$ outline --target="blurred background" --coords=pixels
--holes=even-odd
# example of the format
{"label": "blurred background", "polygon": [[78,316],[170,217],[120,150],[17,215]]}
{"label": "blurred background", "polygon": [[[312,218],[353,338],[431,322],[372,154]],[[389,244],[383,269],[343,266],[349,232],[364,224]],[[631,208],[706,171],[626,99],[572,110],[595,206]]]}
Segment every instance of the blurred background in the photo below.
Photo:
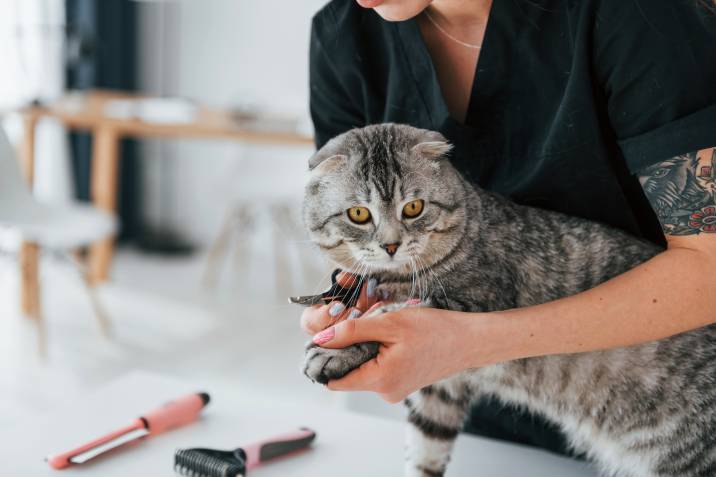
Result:
{"label": "blurred background", "polygon": [[330,268],[307,240],[300,221],[301,199],[307,160],[314,150],[308,108],[308,46],[311,17],[325,1],[261,0],[3,0],[0,4],[0,56],[4,61],[0,84],[0,109],[4,134],[0,160],[0,424],[45,411],[134,369],[145,370],[185,378],[210,378],[258,392],[345,407],[344,399],[308,382],[298,371],[306,338],[298,327],[300,309],[286,303],[287,295],[314,293],[326,285]]}

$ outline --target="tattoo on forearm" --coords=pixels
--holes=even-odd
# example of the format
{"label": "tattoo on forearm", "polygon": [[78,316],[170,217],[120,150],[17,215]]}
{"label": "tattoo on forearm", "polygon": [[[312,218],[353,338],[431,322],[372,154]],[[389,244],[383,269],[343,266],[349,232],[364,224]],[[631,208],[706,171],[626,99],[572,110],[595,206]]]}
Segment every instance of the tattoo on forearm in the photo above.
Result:
{"label": "tattoo on forearm", "polygon": [[716,233],[716,147],[675,157],[642,169],[639,174],[639,179],[649,201],[656,212],[662,226],[665,235],[690,235],[702,233]]}

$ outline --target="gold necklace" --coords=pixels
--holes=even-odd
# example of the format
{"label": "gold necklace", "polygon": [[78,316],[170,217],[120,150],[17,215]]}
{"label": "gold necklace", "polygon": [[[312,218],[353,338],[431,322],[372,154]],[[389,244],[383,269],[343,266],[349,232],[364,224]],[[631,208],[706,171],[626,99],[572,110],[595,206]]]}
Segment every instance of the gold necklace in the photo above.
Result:
{"label": "gold necklace", "polygon": [[431,16],[426,7],[423,11],[428,19],[440,32],[446,36],[451,40],[467,48],[474,49],[481,49],[481,45],[477,45],[464,42],[456,38],[449,33],[440,26],[432,16]]}

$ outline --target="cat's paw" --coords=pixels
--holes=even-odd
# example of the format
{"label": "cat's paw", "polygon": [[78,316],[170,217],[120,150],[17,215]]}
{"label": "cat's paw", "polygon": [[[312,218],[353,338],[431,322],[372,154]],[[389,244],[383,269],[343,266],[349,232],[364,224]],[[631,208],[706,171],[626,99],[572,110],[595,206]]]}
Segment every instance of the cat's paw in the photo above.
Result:
{"label": "cat's paw", "polygon": [[312,343],[308,344],[303,365],[303,373],[312,381],[324,384],[331,380],[341,378],[364,363],[377,356],[379,344],[375,342],[368,342],[353,345],[340,349],[335,349],[323,348]]}

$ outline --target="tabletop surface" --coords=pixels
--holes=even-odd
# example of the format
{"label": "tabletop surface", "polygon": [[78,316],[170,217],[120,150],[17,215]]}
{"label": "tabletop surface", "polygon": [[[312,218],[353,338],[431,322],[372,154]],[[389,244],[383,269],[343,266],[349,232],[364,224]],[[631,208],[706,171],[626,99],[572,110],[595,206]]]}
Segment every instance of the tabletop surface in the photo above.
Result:
{"label": "tabletop surface", "polygon": [[[78,401],[66,404],[61,411],[0,430],[3,475],[56,476],[100,475],[104,477],[147,476],[173,476],[173,454],[176,448],[199,447],[231,448],[305,426],[317,431],[317,438],[311,450],[252,470],[249,475],[257,477],[311,476],[374,477],[402,475],[404,425],[397,421],[376,418],[341,410],[313,408],[262,395],[235,387],[201,386],[202,383],[188,383],[172,378],[137,371],[132,372]],[[157,406],[180,395],[201,390],[208,391],[213,399],[198,422],[114,451],[86,464],[59,471],[51,470],[43,460],[46,455],[64,451],[122,425]],[[585,464],[529,448],[461,434],[447,476],[525,477],[594,477],[598,474]]]}
{"label": "tabletop surface", "polygon": [[20,112],[27,118],[37,120],[46,117],[52,117],[60,121],[69,128],[93,130],[100,126],[107,126],[121,135],[145,137],[164,137],[168,136],[234,139],[246,141],[313,145],[313,136],[296,131],[282,123],[284,118],[279,118],[260,115],[256,116],[238,117],[229,110],[195,104],[194,119],[187,121],[154,123],[143,121],[135,117],[114,117],[106,112],[110,102],[126,102],[157,99],[162,99],[135,93],[96,89],[84,91],[70,91],[50,103],[23,108]]}

